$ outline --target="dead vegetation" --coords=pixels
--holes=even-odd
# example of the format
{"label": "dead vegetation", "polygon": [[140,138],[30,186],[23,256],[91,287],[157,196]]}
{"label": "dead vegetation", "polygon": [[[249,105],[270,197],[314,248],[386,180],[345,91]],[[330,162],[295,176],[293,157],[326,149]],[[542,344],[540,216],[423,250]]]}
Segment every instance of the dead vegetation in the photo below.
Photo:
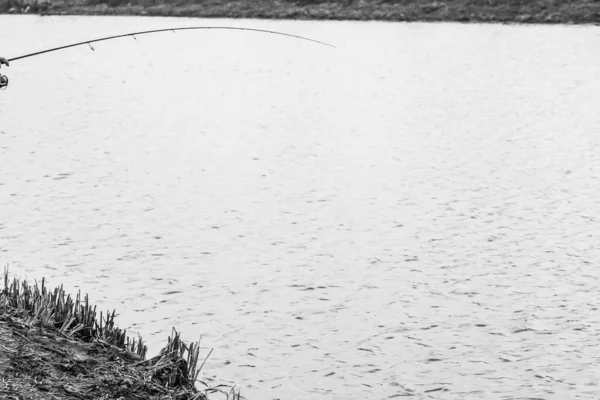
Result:
{"label": "dead vegetation", "polygon": [[53,290],[47,290],[44,280],[32,286],[25,281],[9,280],[8,271],[4,271],[4,288],[0,294],[0,398],[9,400],[122,400],[129,399],[168,400],[207,400],[207,394],[220,392],[228,398],[241,399],[241,395],[232,388],[221,385],[213,388],[207,387],[200,391],[195,385],[204,362],[199,366],[199,343],[185,344],[174,329],[167,344],[156,357],[146,359],[146,347],[141,338],[131,339],[120,329],[114,326],[115,312],[96,314],[96,307],[91,306],[86,295],[83,302],[79,293],[75,298],[65,294],[62,286]]}

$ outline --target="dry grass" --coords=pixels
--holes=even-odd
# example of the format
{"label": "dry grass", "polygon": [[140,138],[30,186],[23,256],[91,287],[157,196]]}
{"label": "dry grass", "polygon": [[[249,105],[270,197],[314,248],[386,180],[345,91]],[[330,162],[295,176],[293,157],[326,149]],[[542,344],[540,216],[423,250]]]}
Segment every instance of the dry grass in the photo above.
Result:
{"label": "dry grass", "polygon": [[204,363],[198,366],[200,351],[199,342],[187,344],[182,341],[178,332],[173,329],[166,345],[155,358],[145,359],[147,349],[140,337],[132,339],[126,335],[126,331],[115,327],[115,311],[97,314],[96,307],[89,304],[88,295],[82,298],[80,293],[74,298],[66,294],[62,286],[51,290],[47,290],[44,279],[40,284],[29,285],[26,280],[9,279],[8,269],[4,271],[4,288],[0,294],[0,398],[25,400],[66,399],[100,400],[135,399],[164,400],[168,399],[187,400],[204,400],[207,394],[218,392],[225,394],[227,398],[241,399],[240,393],[227,386],[207,387],[199,391],[195,385]]}
{"label": "dry grass", "polygon": [[36,281],[34,286],[30,286],[26,280],[20,281],[14,277],[11,282],[7,268],[4,272],[4,289],[0,296],[0,310],[20,316],[26,325],[53,328],[66,337],[84,341],[100,340],[144,358],[147,350],[141,338],[130,340],[125,331],[114,326],[115,311],[97,314],[96,307],[90,306],[87,293],[82,301],[80,291],[74,299],[70,295],[66,295],[62,285],[49,292],[45,285],[45,279],[42,279],[40,286]]}

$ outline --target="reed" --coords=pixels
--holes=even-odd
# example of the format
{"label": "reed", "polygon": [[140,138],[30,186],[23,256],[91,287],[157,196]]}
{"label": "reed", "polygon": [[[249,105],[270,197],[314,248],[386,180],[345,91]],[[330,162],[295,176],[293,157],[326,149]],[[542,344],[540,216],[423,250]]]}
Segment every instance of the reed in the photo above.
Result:
{"label": "reed", "polygon": [[97,314],[96,306],[91,306],[87,293],[83,299],[79,290],[75,298],[66,293],[62,285],[52,290],[48,290],[43,278],[40,285],[36,280],[34,285],[30,285],[27,280],[9,279],[8,267],[4,269],[4,288],[0,295],[0,308],[6,313],[10,312],[21,315],[28,325],[54,328],[67,337],[85,341],[101,340],[109,344],[135,354],[143,358],[146,356],[147,348],[142,339],[130,339],[124,330],[114,326],[115,311]]}
{"label": "reed", "polygon": [[[19,325],[18,334],[36,329],[47,330],[55,333],[68,342],[87,343],[107,349],[113,349],[121,360],[124,360],[142,372],[130,373],[138,376],[139,380],[169,390],[178,390],[180,398],[195,400],[205,399],[207,394],[220,392],[234,399],[242,399],[238,389],[224,385],[210,387],[197,379],[209,354],[199,366],[200,348],[200,341],[187,344],[181,339],[180,333],[173,329],[165,347],[153,358],[146,360],[147,347],[141,337],[133,338],[129,337],[126,331],[115,326],[116,311],[98,311],[96,306],[91,305],[87,294],[82,296],[80,290],[75,297],[66,293],[62,285],[51,290],[47,288],[45,280],[31,284],[26,280],[10,279],[8,268],[4,268],[4,287],[0,294],[0,321]],[[196,381],[205,386],[202,391],[196,389]],[[187,394],[181,397],[181,390]]]}

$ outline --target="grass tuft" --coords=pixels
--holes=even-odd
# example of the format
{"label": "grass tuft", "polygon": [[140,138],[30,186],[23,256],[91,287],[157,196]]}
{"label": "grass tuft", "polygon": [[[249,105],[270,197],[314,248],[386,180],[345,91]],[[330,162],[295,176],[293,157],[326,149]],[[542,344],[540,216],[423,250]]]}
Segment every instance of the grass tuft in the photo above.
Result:
{"label": "grass tuft", "polygon": [[[240,392],[233,387],[221,385],[212,388],[197,379],[212,349],[199,367],[200,341],[187,344],[181,339],[180,333],[173,329],[165,347],[154,358],[146,359],[147,347],[141,337],[133,338],[127,336],[126,331],[115,326],[116,310],[97,313],[96,306],[91,306],[87,293],[83,298],[80,292],[74,297],[65,293],[63,286],[48,290],[44,279],[31,285],[25,280],[9,279],[8,267],[4,269],[4,287],[0,294],[0,398],[6,394],[34,400],[49,399],[151,399],[206,400],[209,393],[221,393],[235,400],[242,399]],[[206,386],[200,390],[195,386],[197,381]]]}
{"label": "grass tuft", "polygon": [[5,314],[12,313],[23,317],[27,325],[48,328],[53,328],[67,337],[88,342],[99,340],[145,358],[147,348],[141,339],[137,340],[130,340],[125,330],[115,327],[114,322],[116,311],[101,313],[98,318],[96,307],[89,304],[89,299],[87,293],[82,302],[80,290],[75,298],[66,294],[62,285],[51,291],[47,290],[44,278],[40,284],[36,281],[32,287],[25,279],[21,281],[17,278],[9,279],[8,267],[4,269],[4,288],[0,296],[0,307]]}

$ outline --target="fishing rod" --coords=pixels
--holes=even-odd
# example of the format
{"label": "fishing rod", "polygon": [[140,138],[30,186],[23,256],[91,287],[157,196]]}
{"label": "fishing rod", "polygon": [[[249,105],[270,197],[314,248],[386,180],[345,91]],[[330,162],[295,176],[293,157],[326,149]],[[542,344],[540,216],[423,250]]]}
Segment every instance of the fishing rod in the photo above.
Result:
{"label": "fishing rod", "polygon": [[[47,49],[27,54],[16,57],[10,58],[6,61],[11,62],[43,54],[66,49],[78,46],[87,45],[94,51],[93,43],[126,37],[132,37],[136,40],[136,36],[147,34],[165,32],[173,32],[187,30],[233,30],[254,32],[278,35],[304,40],[323,45],[335,48],[333,45],[317,40],[297,35],[276,31],[262,29],[238,27],[214,26],[192,26],[188,27],[182,27],[158,29],[134,32],[98,38]],[[8,77],[0,74],[0,89],[4,90],[8,85]]]}

